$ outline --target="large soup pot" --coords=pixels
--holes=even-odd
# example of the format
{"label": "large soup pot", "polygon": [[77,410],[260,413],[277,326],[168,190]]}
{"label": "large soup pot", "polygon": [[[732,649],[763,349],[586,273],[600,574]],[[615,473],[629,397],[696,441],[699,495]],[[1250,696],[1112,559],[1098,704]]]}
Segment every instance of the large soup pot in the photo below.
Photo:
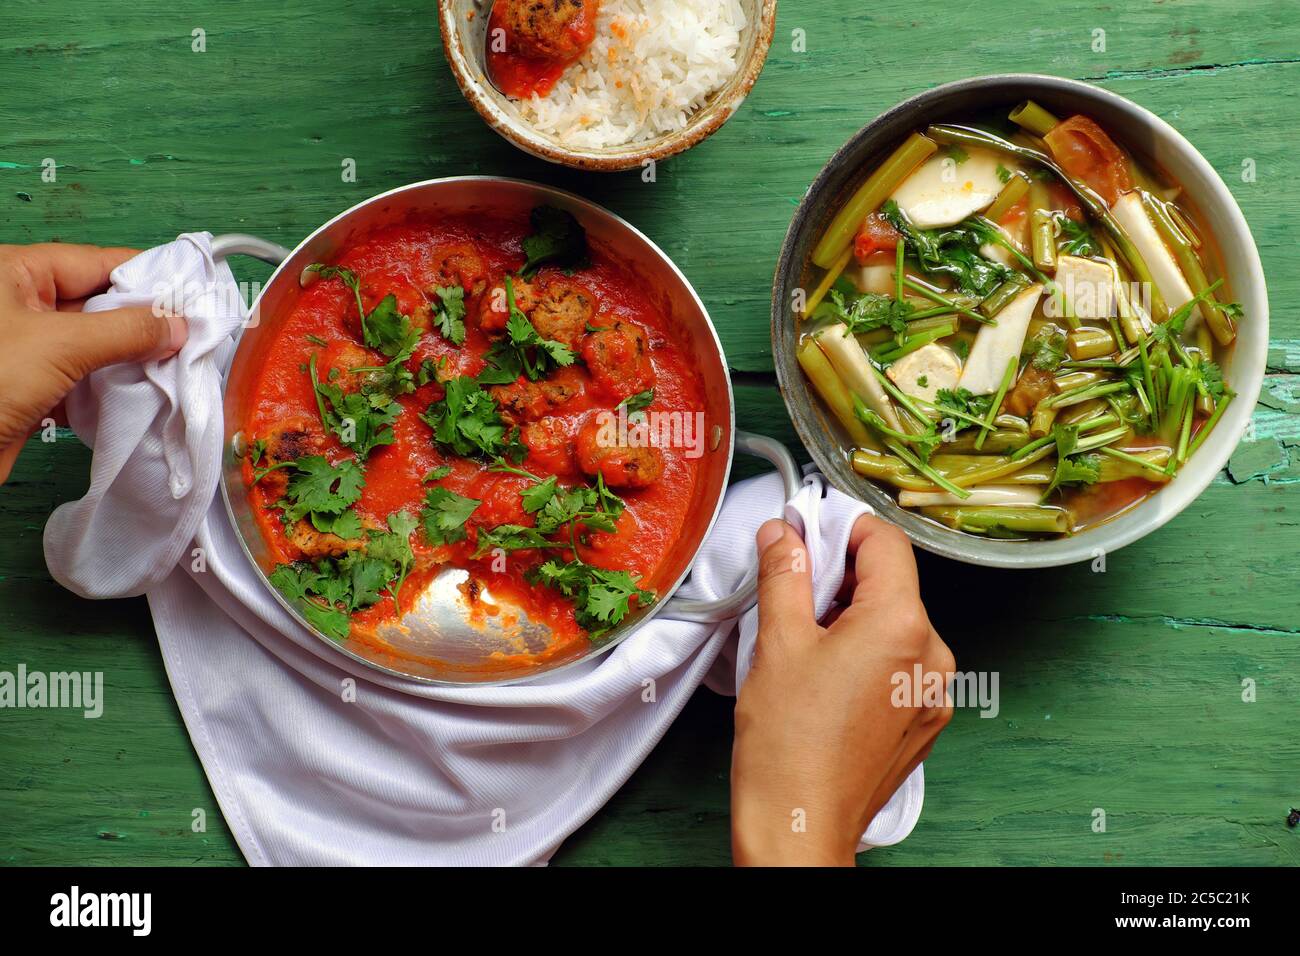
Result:
{"label": "large soup pot", "polygon": [[[226,380],[224,396],[225,444],[222,491],[233,527],[264,584],[299,623],[337,651],[387,673],[437,684],[498,684],[524,680],[584,661],[611,649],[655,617],[702,622],[721,621],[738,615],[756,603],[756,581],[752,571],[736,593],[715,601],[686,600],[676,594],[720,511],[735,449],[765,458],[778,467],[788,499],[798,489],[800,474],[788,451],[776,441],[736,430],[732,389],[719,339],[701,299],[670,259],[646,236],[610,211],[569,193],[525,181],[473,176],[433,180],[402,187],[368,199],[323,225],[291,251],[251,236],[229,235],[214,239],[215,256],[250,255],[279,265],[253,304],[252,319],[243,331]],[[507,631],[494,623],[471,622],[458,585],[467,577],[465,571],[447,567],[425,590],[400,622],[381,627],[379,643],[352,638],[341,644],[320,633],[266,580],[275,563],[255,521],[241,469],[251,380],[302,291],[305,267],[314,262],[335,262],[348,247],[374,229],[411,219],[479,213],[522,215],[542,203],[571,211],[586,229],[591,244],[625,265],[659,308],[691,344],[704,395],[705,449],[692,507],[686,525],[668,556],[657,602],[632,614],[597,646],[584,641],[538,662],[530,656],[546,649],[551,636],[546,626],[525,619]]]}
{"label": "large soup pot", "polygon": [[[1259,256],[1248,226],[1230,191],[1208,161],[1168,123],[1131,101],[1103,89],[1073,80],[1037,74],[1002,74],[957,81],[925,91],[888,110],[856,133],[828,162],[810,186],[792,220],[776,269],[772,305],[772,341],[778,382],[796,428],[817,467],[838,490],[867,502],[885,519],[901,528],[917,546],[939,555],[974,564],[1019,569],[1048,567],[1090,560],[1130,544],[1170,521],[1197,498],[1226,464],[1243,433],[1262,386],[1268,350],[1268,297]],[[1208,438],[1167,485],[1128,511],[1074,536],[1032,541],[999,540],[957,532],[901,507],[886,489],[855,473],[844,450],[853,444],[811,391],[796,359],[801,329],[793,308],[797,291],[814,287],[819,272],[809,266],[812,249],[846,198],[908,133],[934,123],[961,123],[993,110],[1006,111],[1029,98],[1061,117],[1083,112],[1152,164],[1164,169],[1184,188],[1221,246],[1228,288],[1246,312],[1235,345],[1222,363],[1227,384],[1238,394]]]}

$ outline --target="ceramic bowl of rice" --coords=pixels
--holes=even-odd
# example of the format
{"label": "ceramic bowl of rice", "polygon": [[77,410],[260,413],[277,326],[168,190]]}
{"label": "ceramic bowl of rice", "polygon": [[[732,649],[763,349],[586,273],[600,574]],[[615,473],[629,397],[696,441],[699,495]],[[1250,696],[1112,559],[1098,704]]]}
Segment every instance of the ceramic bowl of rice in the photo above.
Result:
{"label": "ceramic bowl of rice", "polygon": [[491,128],[522,149],[541,158],[572,167],[602,171],[626,170],[685,151],[714,133],[738,110],[762,70],[773,36],[777,0],[600,0],[592,41],[578,59],[571,61],[546,95],[510,99],[497,88],[487,71],[491,0],[439,0],[439,15],[445,55],[462,92]]}

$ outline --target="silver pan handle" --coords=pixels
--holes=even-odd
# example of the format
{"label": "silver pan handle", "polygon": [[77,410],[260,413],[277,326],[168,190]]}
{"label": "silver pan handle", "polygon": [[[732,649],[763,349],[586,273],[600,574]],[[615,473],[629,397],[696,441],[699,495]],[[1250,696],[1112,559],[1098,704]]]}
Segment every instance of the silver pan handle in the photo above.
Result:
{"label": "silver pan handle", "polygon": [[[658,614],[660,618],[701,623],[714,623],[737,618],[757,604],[757,570],[755,566],[733,594],[711,601],[695,600],[674,596],[668,600]],[[798,492],[802,484],[802,473],[793,457],[783,444],[773,439],[752,433],[738,430],[735,436],[735,446],[737,451],[763,458],[775,466],[783,482],[785,501],[792,499]]]}
{"label": "silver pan handle", "polygon": [[288,258],[291,251],[280,245],[248,234],[233,233],[216,236],[212,239],[211,248],[213,258],[218,261],[222,261],[233,255],[248,255],[273,265],[278,265]]}

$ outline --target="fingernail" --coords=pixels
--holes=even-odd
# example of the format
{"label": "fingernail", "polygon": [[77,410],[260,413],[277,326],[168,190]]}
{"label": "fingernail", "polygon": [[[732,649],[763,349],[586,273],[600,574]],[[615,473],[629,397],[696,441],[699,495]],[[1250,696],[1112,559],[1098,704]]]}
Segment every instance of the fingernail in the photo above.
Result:
{"label": "fingernail", "polygon": [[760,553],[764,551],[783,537],[786,524],[782,519],[771,519],[763,524],[758,530],[756,537],[756,543],[757,549]]}
{"label": "fingernail", "polygon": [[180,350],[187,340],[188,336],[188,329],[187,324],[183,318],[178,316],[168,316],[169,331],[168,354],[174,354]]}

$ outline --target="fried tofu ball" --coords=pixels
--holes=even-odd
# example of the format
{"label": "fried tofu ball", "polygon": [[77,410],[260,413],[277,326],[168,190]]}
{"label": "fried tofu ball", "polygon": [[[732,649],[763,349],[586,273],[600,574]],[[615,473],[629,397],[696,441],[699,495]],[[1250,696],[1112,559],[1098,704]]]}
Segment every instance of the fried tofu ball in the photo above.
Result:
{"label": "fried tofu ball", "polygon": [[526,56],[550,59],[573,59],[580,55],[590,41],[599,7],[599,0],[498,0],[493,13],[499,12],[519,54]]}
{"label": "fried tofu ball", "polygon": [[[509,298],[503,281],[488,288],[479,305],[479,323],[484,332],[490,334],[498,334],[505,331],[510,314],[509,307]],[[536,301],[533,286],[525,280],[512,278],[511,289],[517,308],[526,314],[533,309]]]}
{"label": "fried tofu ball", "polygon": [[529,450],[528,464],[531,470],[565,476],[572,475],[577,471],[573,450],[573,439],[570,426],[565,420],[554,417],[544,417],[522,426],[520,437]]}
{"label": "fried tofu ball", "polygon": [[620,401],[652,387],[656,378],[650,360],[646,333],[638,326],[630,322],[617,321],[588,334],[583,341],[581,352],[593,380],[600,390]]}
{"label": "fried tofu ball", "polygon": [[576,443],[576,453],[579,466],[583,472],[591,476],[600,474],[611,488],[626,489],[638,489],[648,487],[661,477],[664,465],[661,451],[652,445],[620,444],[618,432],[607,415],[598,414],[592,416],[580,430]]}
{"label": "fried tofu ball", "polygon": [[350,551],[363,549],[366,545],[365,539],[345,539],[332,533],[319,531],[314,527],[309,519],[303,519],[294,524],[289,534],[289,541],[301,551],[301,556],[310,559],[342,556]]}
{"label": "fried tofu ball", "polygon": [[579,284],[566,278],[558,278],[550,280],[536,297],[536,301],[528,315],[534,327],[543,338],[560,342],[577,353],[588,326],[595,314],[595,300],[593,295]]}
{"label": "fried tofu ball", "polygon": [[486,288],[487,270],[485,262],[471,242],[462,242],[440,247],[434,251],[431,261],[435,277],[425,293],[430,297],[436,296],[436,287],[460,286],[465,292],[466,299],[479,294]]}
{"label": "fried tofu ball", "polygon": [[[276,421],[262,438],[266,443],[262,459],[254,466],[255,470],[296,460],[301,457],[322,453],[325,443],[324,437],[319,433],[319,420],[295,417]],[[286,493],[290,469],[277,469],[266,474],[259,483],[276,501]]]}
{"label": "fried tofu ball", "polygon": [[558,375],[550,379],[537,381],[529,381],[522,378],[511,384],[490,387],[489,392],[498,405],[502,419],[510,425],[539,420],[580,394],[580,386],[571,377]]}

